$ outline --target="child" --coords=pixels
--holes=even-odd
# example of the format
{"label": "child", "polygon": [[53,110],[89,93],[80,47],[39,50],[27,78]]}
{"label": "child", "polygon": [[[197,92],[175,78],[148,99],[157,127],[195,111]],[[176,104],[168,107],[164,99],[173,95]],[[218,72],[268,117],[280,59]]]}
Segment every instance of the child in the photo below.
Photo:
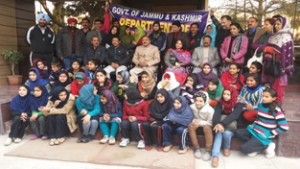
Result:
{"label": "child", "polygon": [[204,133],[206,150],[204,155],[203,156],[203,160],[207,161],[210,160],[211,156],[210,154],[211,152],[213,140],[212,122],[214,111],[214,110],[209,104],[209,100],[208,93],[203,91],[202,91],[200,92],[199,92],[194,95],[195,103],[190,106],[192,110],[194,115],[194,119],[193,120],[188,126],[189,135],[193,145],[194,149],[194,156],[199,159],[202,158],[200,147],[197,136],[197,130],[200,128],[201,133]]}
{"label": "child", "polygon": [[50,78],[49,77],[48,67],[46,66],[44,61],[40,59],[37,59],[34,65],[35,68],[37,68],[40,74],[41,78],[46,79]]}
{"label": "child", "polygon": [[154,99],[151,103],[149,107],[150,114],[149,123],[142,123],[142,127],[144,131],[144,137],[146,146],[145,149],[149,151],[152,149],[153,142],[157,147],[157,151],[161,151],[163,150],[162,143],[162,126],[163,120],[165,117],[169,112],[172,107],[172,101],[171,97],[168,92],[164,89],[159,89],[156,94]]}
{"label": "child", "polygon": [[209,97],[210,99],[210,103],[209,101],[210,106],[215,107],[216,107],[217,104],[220,100],[222,96],[223,88],[222,83],[218,78],[214,78],[209,81],[208,86],[209,87],[205,88],[205,91],[208,92]]}
{"label": "child", "polygon": [[243,114],[244,119],[248,120],[247,121],[253,123],[257,116],[257,110],[258,106],[262,101],[262,96],[264,88],[263,87],[260,83],[261,83],[260,76],[257,74],[249,74],[246,78],[246,84],[242,89],[239,96],[239,102],[244,104],[244,109],[246,110]]}
{"label": "child", "polygon": [[138,89],[145,101],[151,101],[153,100],[157,89],[156,85],[156,81],[154,75],[151,71],[147,70],[140,72],[141,78],[142,79],[138,82],[137,87],[138,85]]}
{"label": "child", "polygon": [[241,72],[241,68],[238,64],[234,63],[231,63],[228,70],[221,75],[221,81],[224,88],[227,87],[231,87],[235,88],[239,93],[244,84],[244,76],[239,72]]}
{"label": "child", "polygon": [[165,89],[168,91],[172,99],[172,100],[177,97],[179,96],[180,92],[180,83],[176,80],[175,75],[173,72],[168,72],[164,73],[162,80],[158,83],[157,88],[158,89],[164,88]]}
{"label": "child", "polygon": [[88,79],[84,73],[80,72],[79,72],[75,74],[75,78],[71,84],[71,94],[76,97],[79,97],[79,92],[83,85],[88,84]]}
{"label": "child", "polygon": [[47,125],[48,135],[50,140],[49,144],[50,146],[62,144],[65,140],[65,136],[69,133],[73,133],[77,128],[77,125],[75,124],[76,120],[76,114],[74,105],[75,101],[75,97],[71,94],[64,88],[61,86],[57,86],[59,87],[55,87],[52,91],[52,96],[48,103],[46,107],[41,107],[39,110],[43,112],[46,117],[47,115]]}
{"label": "child", "polygon": [[258,106],[258,115],[256,119],[253,124],[248,126],[247,129],[238,129],[236,132],[237,137],[241,139],[245,143],[240,147],[241,152],[250,156],[255,156],[259,153],[265,151],[267,158],[271,158],[275,156],[275,144],[272,140],[278,135],[283,133],[289,129],[289,127],[282,110],[276,101],[277,94],[275,90],[268,88],[263,91],[263,97],[262,102]]}
{"label": "child", "polygon": [[30,107],[30,102],[29,104],[30,98],[30,92],[28,87],[24,85],[23,85],[21,86],[20,86],[18,91],[18,95],[13,98],[10,104],[10,107],[13,118],[12,119],[12,123],[9,135],[4,144],[6,146],[10,145],[12,142],[19,143],[20,143],[24,135],[26,127],[29,125]]}
{"label": "child", "polygon": [[253,74],[256,73],[261,76],[262,74],[263,65],[259,62],[257,61],[255,61],[251,63],[249,70],[249,74]]}
{"label": "child", "polygon": [[105,71],[101,69],[102,70],[97,70],[96,75],[96,83],[95,81],[94,85],[96,88],[98,92],[97,94],[100,95],[103,90],[109,90],[112,86],[113,85],[112,81],[108,78],[107,77],[106,71]]}
{"label": "child", "polygon": [[130,75],[128,71],[124,70],[123,71],[117,72],[117,74],[116,81],[111,89],[111,91],[115,93],[115,94],[119,99],[120,103],[123,103],[124,99],[125,91],[129,86],[128,87],[130,80]]}
{"label": "child", "polygon": [[62,66],[60,61],[56,60],[53,60],[51,63],[51,68],[52,70],[50,71],[49,80],[50,85],[52,85],[58,80],[59,74],[60,71],[63,70]]}
{"label": "child", "polygon": [[95,87],[91,84],[85,84],[80,90],[80,94],[78,98],[75,102],[78,114],[78,120],[77,120],[81,130],[83,132],[83,136],[78,139],[79,144],[81,142],[86,143],[92,140],[95,134],[98,127],[98,123],[100,108],[100,99],[98,94],[97,96],[97,91]]}
{"label": "child", "polygon": [[148,103],[144,101],[138,90],[134,88],[128,88],[126,91],[125,99],[126,99],[123,104],[123,110],[121,126],[121,131],[122,137],[121,141],[119,145],[121,147],[126,147],[130,142],[130,129],[137,142],[138,140],[137,148],[141,149],[145,148],[145,145],[140,132],[140,124],[148,120],[149,116]]}
{"label": "child", "polygon": [[210,80],[219,77],[213,72],[213,68],[211,64],[209,63],[204,63],[202,69],[202,71],[197,74],[199,82],[199,84],[203,85],[204,88],[207,87]]}
{"label": "child", "polygon": [[46,118],[43,114],[43,112],[39,111],[39,108],[47,105],[48,99],[48,94],[45,89],[41,86],[38,85],[34,87],[34,95],[31,96],[30,99],[31,110],[32,114],[30,118],[31,125],[30,125],[35,134],[31,137],[31,140],[34,140],[38,138],[42,138],[44,140],[48,139],[48,137],[46,134]]}
{"label": "child", "polygon": [[111,146],[112,145],[116,143],[115,139],[118,132],[119,126],[121,122],[122,111],[121,108],[120,104],[117,98],[112,91],[108,90],[103,90],[100,96],[101,105],[100,118],[100,122],[99,120],[100,125],[100,129],[103,135],[103,137],[100,141],[101,144],[104,144],[108,142]]}
{"label": "child", "polygon": [[65,70],[61,70],[59,73],[58,81],[55,81],[57,82],[53,85],[53,89],[54,88],[58,86],[64,87],[69,93],[71,90],[71,89],[70,85],[71,81],[68,75],[68,72]]}
{"label": "child", "polygon": [[168,152],[171,150],[173,142],[173,133],[177,133],[179,140],[179,148],[178,152],[179,154],[183,154],[187,152],[188,150],[188,143],[187,145],[188,139],[188,135],[187,137],[188,131],[188,124],[192,122],[193,118],[193,113],[191,109],[188,104],[188,102],[186,98],[182,96],[178,97],[176,97],[173,103],[173,106],[170,111],[166,117],[164,122],[162,126],[163,134],[163,143],[164,147],[163,150],[164,152]]}
{"label": "child", "polygon": [[79,72],[81,72],[85,73],[85,71],[81,68],[81,64],[80,61],[79,61],[75,59],[75,61],[74,59],[71,63],[71,67],[68,71],[68,75],[70,79],[71,78],[73,81],[75,78],[75,74]]}
{"label": "child", "polygon": [[92,58],[88,60],[88,63],[87,68],[88,68],[85,73],[89,80],[89,84],[90,83],[92,84],[96,82],[96,72],[98,68],[99,64],[99,61],[97,59],[93,58]]}
{"label": "child", "polygon": [[28,72],[29,74],[29,78],[25,83],[25,87],[26,85],[29,89],[30,94],[34,95],[33,94],[34,92],[34,88],[36,85],[43,86],[45,87],[48,93],[49,94],[50,94],[51,88],[48,82],[48,80],[42,79],[40,76],[39,72],[37,68],[30,68]]}
{"label": "child", "polygon": [[184,86],[181,86],[181,90],[180,93],[181,93],[180,95],[185,97],[188,101],[189,105],[195,102],[194,101],[193,95],[202,88],[202,85],[198,85],[198,78],[196,74],[192,73],[187,76],[187,79]]}

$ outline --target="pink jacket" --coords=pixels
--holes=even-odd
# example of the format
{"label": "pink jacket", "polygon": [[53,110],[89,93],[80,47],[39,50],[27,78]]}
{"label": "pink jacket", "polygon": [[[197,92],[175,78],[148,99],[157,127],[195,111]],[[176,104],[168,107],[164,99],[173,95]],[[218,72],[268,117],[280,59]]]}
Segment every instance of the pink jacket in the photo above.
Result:
{"label": "pink jacket", "polygon": [[[236,63],[244,65],[244,57],[247,52],[248,43],[248,39],[247,37],[243,35],[243,38],[241,46],[239,52],[233,55],[232,54],[233,62]],[[227,56],[231,39],[231,36],[227,36],[224,40],[221,47],[220,52],[220,54],[223,61]],[[234,49],[235,43],[236,45],[237,37],[233,42],[231,51],[235,50]]]}

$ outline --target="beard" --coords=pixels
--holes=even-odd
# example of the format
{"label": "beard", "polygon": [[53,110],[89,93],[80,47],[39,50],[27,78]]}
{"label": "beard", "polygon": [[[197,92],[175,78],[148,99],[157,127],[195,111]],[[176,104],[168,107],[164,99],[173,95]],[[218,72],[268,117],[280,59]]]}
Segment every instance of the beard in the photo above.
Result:
{"label": "beard", "polygon": [[39,22],[38,24],[39,26],[44,28],[45,26],[46,28],[46,23],[41,23]]}

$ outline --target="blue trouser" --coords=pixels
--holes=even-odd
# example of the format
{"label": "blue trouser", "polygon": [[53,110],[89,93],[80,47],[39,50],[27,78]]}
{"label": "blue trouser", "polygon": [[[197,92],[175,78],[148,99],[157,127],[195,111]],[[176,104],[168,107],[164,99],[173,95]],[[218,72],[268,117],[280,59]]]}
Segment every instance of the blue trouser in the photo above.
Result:
{"label": "blue trouser", "polygon": [[119,122],[115,121],[117,120],[112,120],[108,122],[103,121],[105,120],[101,120],[99,121],[100,125],[100,129],[104,137],[105,136],[112,137],[116,137],[119,127]]}
{"label": "blue trouser", "polygon": [[216,133],[215,135],[214,144],[213,142],[212,156],[215,157],[219,157],[220,152],[222,143],[223,140],[223,148],[229,149],[230,147],[231,142],[231,138],[232,138],[234,134],[233,132],[229,130],[225,130],[223,133],[221,132]]}
{"label": "blue trouser", "polygon": [[77,54],[73,54],[70,56],[65,56],[64,59],[64,64],[66,69],[70,69],[71,67],[71,62],[74,60],[78,60],[81,64],[83,60],[83,58],[82,57],[75,55]]}
{"label": "blue trouser", "polygon": [[166,121],[162,126],[163,134],[163,146],[172,145],[173,141],[173,134],[176,132],[178,136],[180,142],[179,147],[179,149],[186,149],[188,144],[188,131],[187,127],[179,124],[172,124],[174,123],[170,121]]}

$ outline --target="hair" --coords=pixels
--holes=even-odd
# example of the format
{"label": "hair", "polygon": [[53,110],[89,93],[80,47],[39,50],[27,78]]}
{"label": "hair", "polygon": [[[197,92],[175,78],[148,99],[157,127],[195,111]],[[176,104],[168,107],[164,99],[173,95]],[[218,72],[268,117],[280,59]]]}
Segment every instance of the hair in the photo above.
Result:
{"label": "hair", "polygon": [[99,19],[95,19],[94,22],[94,23],[99,22],[102,24],[103,24],[103,20]]}
{"label": "hair", "polygon": [[261,71],[259,72],[261,75],[263,66],[260,62],[256,61],[255,61],[250,64],[253,65],[258,69]]}
{"label": "hair", "polygon": [[226,19],[230,21],[232,21],[232,18],[228,15],[225,15],[221,16],[221,19]]}
{"label": "hair", "polygon": [[101,73],[105,75],[106,77],[107,75],[106,71],[102,69],[98,69],[96,72],[96,74]]}
{"label": "hair", "polygon": [[278,14],[271,17],[276,20],[277,19],[279,19],[283,17],[282,15]]}
{"label": "hair", "polygon": [[197,22],[193,22],[190,26],[191,28],[194,24],[195,25],[199,28],[199,24]]}
{"label": "hair", "polygon": [[211,43],[212,40],[212,37],[209,35],[204,35],[203,37],[203,41],[205,38],[209,38]]}
{"label": "hair", "polygon": [[[276,107],[280,107],[279,104],[275,101],[274,101],[270,104],[269,108],[269,112],[267,112],[271,115],[273,115],[273,113],[276,109]],[[276,90],[275,90],[271,88],[267,88],[262,92],[266,92],[270,94],[272,98],[277,97],[277,94]]]}
{"label": "hair", "polygon": [[82,21],[86,20],[89,24],[90,22],[89,18],[86,17],[82,19]]}
{"label": "hair", "polygon": [[90,62],[91,62],[98,66],[99,66],[99,60],[95,58],[91,58],[87,61]]}
{"label": "hair", "polygon": [[240,70],[237,77],[237,81],[242,87],[243,85],[243,84],[240,80],[241,71],[242,67],[240,64],[236,63],[230,63],[229,67],[233,65],[235,65],[237,68],[238,69]]}
{"label": "hair", "polygon": [[272,25],[276,24],[275,23],[275,19],[273,18],[267,18],[263,21],[266,22],[268,22]]}
{"label": "hair", "polygon": [[93,38],[97,38],[100,42],[101,41],[100,37],[97,35],[93,35],[90,40],[91,40],[92,42]]}
{"label": "hair", "polygon": [[79,65],[79,69],[82,65],[81,62],[79,60],[75,59],[73,61],[72,59],[71,65],[72,67],[73,63],[77,62]]}
{"label": "hair", "polygon": [[257,22],[258,22],[258,18],[257,18],[253,16],[252,16],[250,17],[249,18],[249,19],[253,19]]}
{"label": "hair", "polygon": [[239,29],[239,33],[243,33],[244,32],[243,29],[239,23],[235,22],[233,23],[232,24],[231,22],[230,27],[233,26],[237,27]]}
{"label": "hair", "polygon": [[185,50],[187,49],[187,45],[183,39],[177,39],[175,44],[179,41],[181,41],[182,45],[182,49]]}
{"label": "hair", "polygon": [[51,62],[51,66],[63,67],[62,66],[62,65],[60,61],[56,59],[55,59]]}
{"label": "hair", "polygon": [[114,24],[116,22],[120,23],[119,22],[119,20],[115,18],[112,18],[112,19],[111,23]]}
{"label": "hair", "polygon": [[261,84],[261,77],[256,73],[250,73],[252,74],[248,74],[246,77],[246,81],[249,77],[251,77],[256,81],[257,85]]}
{"label": "hair", "polygon": [[120,42],[120,37],[118,36],[114,36],[113,35],[112,40],[114,39],[118,39]]}
{"label": "hair", "polygon": [[140,38],[142,39],[146,38],[145,37],[149,39],[151,41],[149,36],[148,35],[144,35]]}
{"label": "hair", "polygon": [[146,71],[142,71],[140,74],[141,76],[143,75],[152,76]]}
{"label": "hair", "polygon": [[218,78],[214,78],[208,81],[218,86],[219,84],[220,83]]}
{"label": "hair", "polygon": [[37,85],[33,87],[36,88],[37,88],[41,90],[43,89],[41,85]]}

